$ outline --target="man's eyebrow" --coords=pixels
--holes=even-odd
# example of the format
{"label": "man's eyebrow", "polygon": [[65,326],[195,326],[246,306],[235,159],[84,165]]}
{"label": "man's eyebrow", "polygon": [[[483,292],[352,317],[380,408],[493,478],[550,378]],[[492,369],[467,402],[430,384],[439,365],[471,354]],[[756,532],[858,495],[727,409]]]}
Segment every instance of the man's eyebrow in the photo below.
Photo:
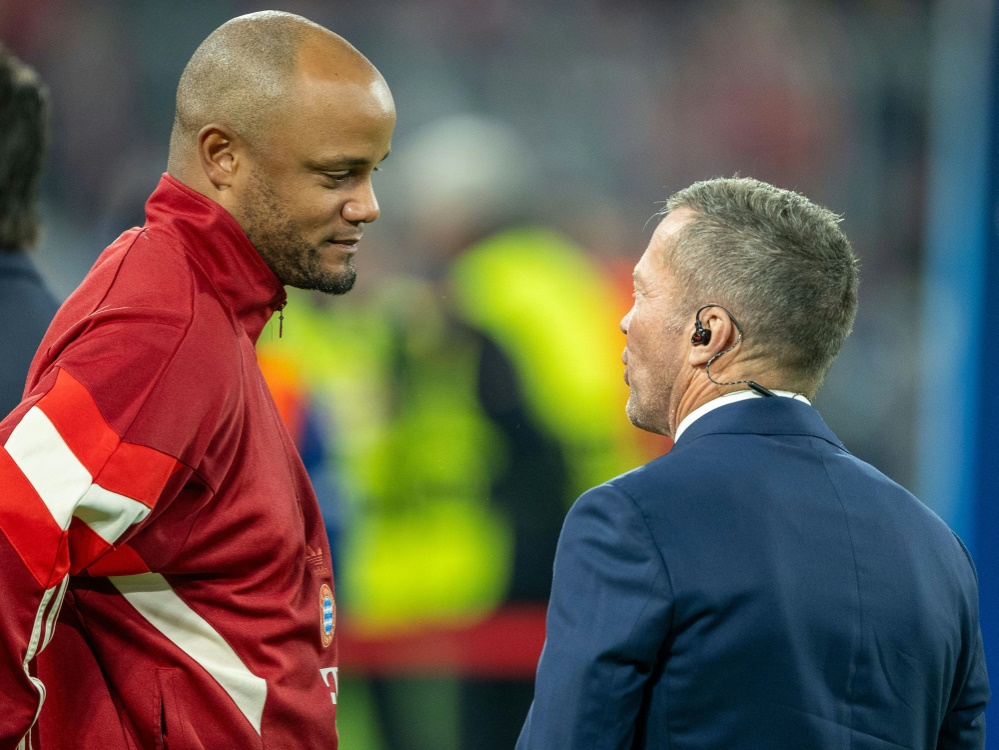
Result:
{"label": "man's eyebrow", "polygon": [[[335,171],[347,168],[368,166],[372,161],[365,157],[342,155],[333,157],[316,160],[310,160],[307,164],[308,168],[318,171]],[[389,155],[389,151],[376,163],[380,163],[386,159]]]}

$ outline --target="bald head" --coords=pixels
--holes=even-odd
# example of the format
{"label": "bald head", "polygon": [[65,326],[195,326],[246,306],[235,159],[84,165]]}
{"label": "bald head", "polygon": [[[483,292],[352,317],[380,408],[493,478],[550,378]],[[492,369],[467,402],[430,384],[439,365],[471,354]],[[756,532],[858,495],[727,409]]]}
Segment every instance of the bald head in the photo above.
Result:
{"label": "bald head", "polygon": [[395,124],[395,108],[389,88],[374,66],[343,38],[297,15],[268,11],[235,18],[212,33],[196,51],[182,75],[178,89],[175,121],[171,140],[168,172],[175,178],[220,205],[230,214],[282,284],[337,294],[347,292],[355,281],[353,258],[365,224],[375,221],[380,212],[371,177],[389,151]]}
{"label": "bald head", "polygon": [[199,132],[207,125],[216,124],[226,127],[250,144],[258,143],[267,136],[276,114],[286,109],[295,96],[296,82],[303,75],[324,74],[343,80],[372,80],[381,77],[373,65],[346,40],[323,27],[298,15],[277,11],[263,11],[235,18],[220,26],[198,47],[182,74],[177,91],[175,119],[171,139],[168,171],[181,178],[196,149]]}

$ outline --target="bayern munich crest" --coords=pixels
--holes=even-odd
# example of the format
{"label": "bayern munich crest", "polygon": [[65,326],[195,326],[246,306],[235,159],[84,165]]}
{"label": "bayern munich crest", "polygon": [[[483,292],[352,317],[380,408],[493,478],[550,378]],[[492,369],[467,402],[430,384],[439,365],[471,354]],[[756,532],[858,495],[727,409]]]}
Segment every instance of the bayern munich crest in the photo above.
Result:
{"label": "bayern munich crest", "polygon": [[323,647],[327,647],[331,645],[335,628],[336,609],[332,591],[329,585],[323,584],[320,590],[321,628],[321,638]]}

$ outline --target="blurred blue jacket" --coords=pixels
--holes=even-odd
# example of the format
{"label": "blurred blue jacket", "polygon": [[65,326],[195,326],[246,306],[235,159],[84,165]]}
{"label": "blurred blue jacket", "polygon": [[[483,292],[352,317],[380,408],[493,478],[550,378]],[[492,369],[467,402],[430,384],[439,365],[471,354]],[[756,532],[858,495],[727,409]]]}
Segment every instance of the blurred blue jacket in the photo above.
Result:
{"label": "blurred blue jacket", "polygon": [[32,260],[26,252],[0,250],[0,418],[4,417],[20,403],[30,363],[42,338],[58,308],[58,304],[45,285]]}
{"label": "blurred blue jacket", "polygon": [[539,664],[535,698],[517,746],[519,750],[667,748],[673,750],[983,748],[984,709],[989,697],[979,624],[976,573],[966,549],[944,523],[907,491],[850,454],[809,404],[779,397],[751,399],[723,406],[694,421],[669,454],[583,494],[568,514],[559,543],[547,623],[547,641]]}

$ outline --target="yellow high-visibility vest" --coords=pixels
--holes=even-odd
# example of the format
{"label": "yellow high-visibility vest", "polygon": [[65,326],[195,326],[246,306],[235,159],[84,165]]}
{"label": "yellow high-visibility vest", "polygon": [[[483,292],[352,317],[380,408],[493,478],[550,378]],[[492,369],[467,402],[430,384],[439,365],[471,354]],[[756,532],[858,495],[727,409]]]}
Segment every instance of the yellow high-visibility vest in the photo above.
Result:
{"label": "yellow high-visibility vest", "polygon": [[470,332],[469,326],[492,338],[512,362],[531,412],[539,425],[560,442],[567,462],[571,484],[565,497],[551,499],[568,505],[580,492],[642,462],[632,430],[623,413],[628,391],[621,380],[623,337],[617,329],[618,309],[596,263],[562,236],[545,229],[525,228],[502,232],[467,250],[454,263],[444,286],[413,279],[392,280],[380,285],[376,298],[362,304],[345,297],[320,306],[293,290],[286,313],[284,338],[272,340],[266,330],[257,349],[293,360],[337,427],[334,461],[351,498],[350,523],[337,578],[339,604],[357,625],[376,631],[474,619],[490,613],[502,602],[510,580],[513,553],[511,523],[490,501],[491,484],[506,458],[503,444],[479,403],[477,393],[481,339]]}

